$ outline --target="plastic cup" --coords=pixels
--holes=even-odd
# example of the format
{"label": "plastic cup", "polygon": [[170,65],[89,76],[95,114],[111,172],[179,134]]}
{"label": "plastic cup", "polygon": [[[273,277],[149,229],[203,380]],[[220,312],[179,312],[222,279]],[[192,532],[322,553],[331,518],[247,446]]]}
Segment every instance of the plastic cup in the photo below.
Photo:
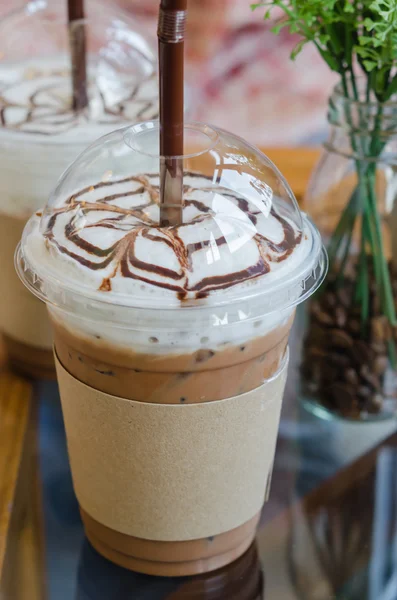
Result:
{"label": "plastic cup", "polygon": [[312,294],[322,281],[326,268],[326,255],[315,226],[300,212],[292,192],[274,165],[261,152],[230,133],[195,122],[185,126],[184,183],[183,224],[171,227],[159,227],[159,171],[164,158],[158,156],[159,131],[157,122],[148,122],[107,135],[87,149],[62,177],[41,216],[33,216],[27,225],[15,260],[23,283],[47,304],[54,329],[56,361],[74,485],[88,539],[101,554],[122,566],[149,574],[172,576],[217,570],[242,555],[252,542],[264,501],[268,498],[288,361],[288,337],[297,305]]}
{"label": "plastic cup", "polygon": [[35,377],[49,377],[55,374],[52,350],[52,335],[45,306],[26,291],[16,276],[13,261],[15,249],[27,220],[46,200],[61,174],[86,146],[102,135],[122,126],[148,118],[156,118],[158,111],[156,69],[154,53],[144,37],[135,31],[135,24],[120,11],[97,2],[87,2],[87,18],[85,22],[88,69],[88,83],[89,107],[76,115],[72,109],[71,72],[67,23],[67,2],[57,3],[50,7],[44,2],[29,2],[20,10],[14,11],[0,21],[0,107],[1,111],[0,132],[0,154],[2,168],[0,182],[0,261],[2,276],[2,292],[0,298],[0,330],[3,334],[11,364],[25,374]]}

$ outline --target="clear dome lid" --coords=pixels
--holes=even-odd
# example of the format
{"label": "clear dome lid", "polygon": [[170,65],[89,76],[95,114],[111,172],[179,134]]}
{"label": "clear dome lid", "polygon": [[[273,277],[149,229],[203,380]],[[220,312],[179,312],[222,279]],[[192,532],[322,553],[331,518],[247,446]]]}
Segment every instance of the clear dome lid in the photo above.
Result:
{"label": "clear dome lid", "polygon": [[244,300],[255,304],[258,315],[294,306],[314,291],[322,280],[326,266],[326,258],[318,232],[305,215],[301,213],[290,187],[272,162],[258,150],[233,134],[204,124],[194,123],[185,125],[185,151],[183,157],[172,157],[183,165],[183,200],[182,223],[170,226],[160,226],[160,167],[171,158],[159,156],[159,122],[146,122],[105,135],[84,151],[65,173],[52,194],[43,212],[32,217],[25,230],[17,261],[22,278],[40,298],[67,309],[71,296],[82,295],[96,301],[124,307],[159,308],[218,306]]}
{"label": "clear dome lid", "polygon": [[21,136],[36,134],[51,141],[76,142],[77,135],[82,139],[92,140],[118,127],[148,119],[158,118],[158,92],[156,56],[152,43],[138,30],[139,22],[131,18],[115,5],[97,0],[86,0],[84,25],[87,71],[87,92],[89,104],[86,109],[76,112],[72,110],[72,87],[70,43],[67,14],[67,2],[47,2],[43,0],[32,0],[22,8],[0,19],[0,108],[1,112],[0,133],[7,131],[17,132]]}

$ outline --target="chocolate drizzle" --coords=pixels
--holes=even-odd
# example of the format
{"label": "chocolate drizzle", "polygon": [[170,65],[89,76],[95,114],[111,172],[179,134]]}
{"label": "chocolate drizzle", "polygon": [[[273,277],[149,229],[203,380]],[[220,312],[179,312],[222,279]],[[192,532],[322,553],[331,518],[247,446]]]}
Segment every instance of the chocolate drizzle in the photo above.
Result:
{"label": "chocolate drizzle", "polygon": [[[185,183],[190,181],[191,185],[184,185],[184,223],[175,227],[158,227],[159,176],[149,174],[126,178],[122,180],[103,182],[90,186],[68,198],[62,207],[56,209],[48,220],[44,235],[49,246],[53,245],[60,252],[92,271],[104,270],[104,278],[98,290],[106,292],[111,290],[113,277],[120,276],[175,292],[180,299],[205,297],[212,291],[223,289],[266,275],[271,269],[271,263],[278,263],[288,258],[302,239],[302,233],[295,230],[291,222],[272,208],[270,214],[281,226],[284,238],[277,244],[253,227],[261,218],[265,218],[258,207],[247,199],[217,186],[214,190],[210,179],[202,175],[187,172],[184,177]],[[193,261],[205,260],[211,265],[231,242],[231,238],[221,229],[224,222],[235,227],[236,236],[232,241],[248,240],[256,247],[253,264],[243,264],[241,269],[223,274],[216,270],[198,281]],[[91,228],[113,230],[117,240],[106,247],[100,247],[85,237]],[[241,221],[234,215],[233,220],[224,213],[214,211],[212,203],[214,192],[227,200],[226,207],[230,206],[237,215],[241,212]],[[165,266],[147,261],[144,257],[147,244],[158,244],[156,251],[160,263],[164,253],[170,253],[169,265]],[[203,231],[207,231],[209,240],[186,242],[186,229],[203,222]],[[95,201],[90,201],[90,193],[97,198],[99,190],[103,190],[103,195]],[[122,186],[122,191],[115,190],[112,194],[112,186]],[[144,250],[137,251],[138,243],[143,244]],[[191,228],[189,235],[194,235],[195,231]]]}
{"label": "chocolate drizzle", "polygon": [[[143,91],[145,85],[155,83],[155,74],[129,88],[126,96],[113,103],[106,96],[96,80],[89,82],[89,92],[91,100],[95,99],[95,114],[88,108],[77,113],[72,108],[72,94],[69,88],[70,72],[66,69],[38,70],[28,69],[18,80],[0,87],[0,126],[15,131],[49,136],[64,133],[77,127],[84,123],[94,123],[98,125],[107,125],[116,127],[126,123],[158,118],[158,98],[154,93],[152,97],[147,97]],[[36,88],[32,94],[24,96],[24,88],[30,81]],[[22,96],[21,100],[14,100],[18,95]]]}

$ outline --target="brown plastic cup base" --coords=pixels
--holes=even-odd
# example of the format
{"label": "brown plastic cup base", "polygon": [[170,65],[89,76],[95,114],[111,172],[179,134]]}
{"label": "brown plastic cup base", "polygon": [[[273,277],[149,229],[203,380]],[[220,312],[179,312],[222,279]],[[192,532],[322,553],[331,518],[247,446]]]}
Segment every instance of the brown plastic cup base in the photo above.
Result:
{"label": "brown plastic cup base", "polygon": [[34,379],[56,380],[56,375],[54,359],[52,348],[51,350],[43,349],[25,344],[3,334],[3,340],[8,364],[13,371],[26,377]]}
{"label": "brown plastic cup base", "polygon": [[[244,554],[252,543],[255,537],[260,514],[241,526],[229,532],[215,536],[213,540],[206,539],[181,542],[162,542],[139,539],[114,531],[99,523],[80,508],[86,535],[92,546],[103,556],[112,562],[127,569],[150,575],[170,577],[194,575],[210,572],[226,566]],[[190,556],[190,560],[186,560],[186,556]]]}

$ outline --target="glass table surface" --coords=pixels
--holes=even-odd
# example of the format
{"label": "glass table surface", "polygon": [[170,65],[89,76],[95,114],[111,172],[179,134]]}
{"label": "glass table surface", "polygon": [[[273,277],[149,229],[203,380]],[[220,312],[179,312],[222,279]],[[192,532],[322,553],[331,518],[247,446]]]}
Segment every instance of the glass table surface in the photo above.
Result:
{"label": "glass table surface", "polygon": [[[43,556],[38,568],[41,585],[40,597],[50,600],[175,600],[179,599],[280,600],[397,600],[397,428],[395,421],[375,423],[353,423],[321,420],[305,410],[299,400],[299,360],[302,325],[297,322],[291,341],[291,364],[283,408],[270,498],[263,511],[256,542],[243,557],[231,565],[218,571],[192,578],[157,578],[127,571],[112,564],[96,553],[85,538],[72,485],[57,386],[55,382],[36,382],[33,399],[38,406],[38,442],[37,461],[41,519],[40,527]],[[30,577],[16,563],[23,558],[23,552],[18,552],[12,563],[7,565],[9,577]],[[23,592],[16,600],[34,600],[40,596]],[[9,534],[18,536],[18,528]],[[0,600],[15,600],[5,596]]]}

